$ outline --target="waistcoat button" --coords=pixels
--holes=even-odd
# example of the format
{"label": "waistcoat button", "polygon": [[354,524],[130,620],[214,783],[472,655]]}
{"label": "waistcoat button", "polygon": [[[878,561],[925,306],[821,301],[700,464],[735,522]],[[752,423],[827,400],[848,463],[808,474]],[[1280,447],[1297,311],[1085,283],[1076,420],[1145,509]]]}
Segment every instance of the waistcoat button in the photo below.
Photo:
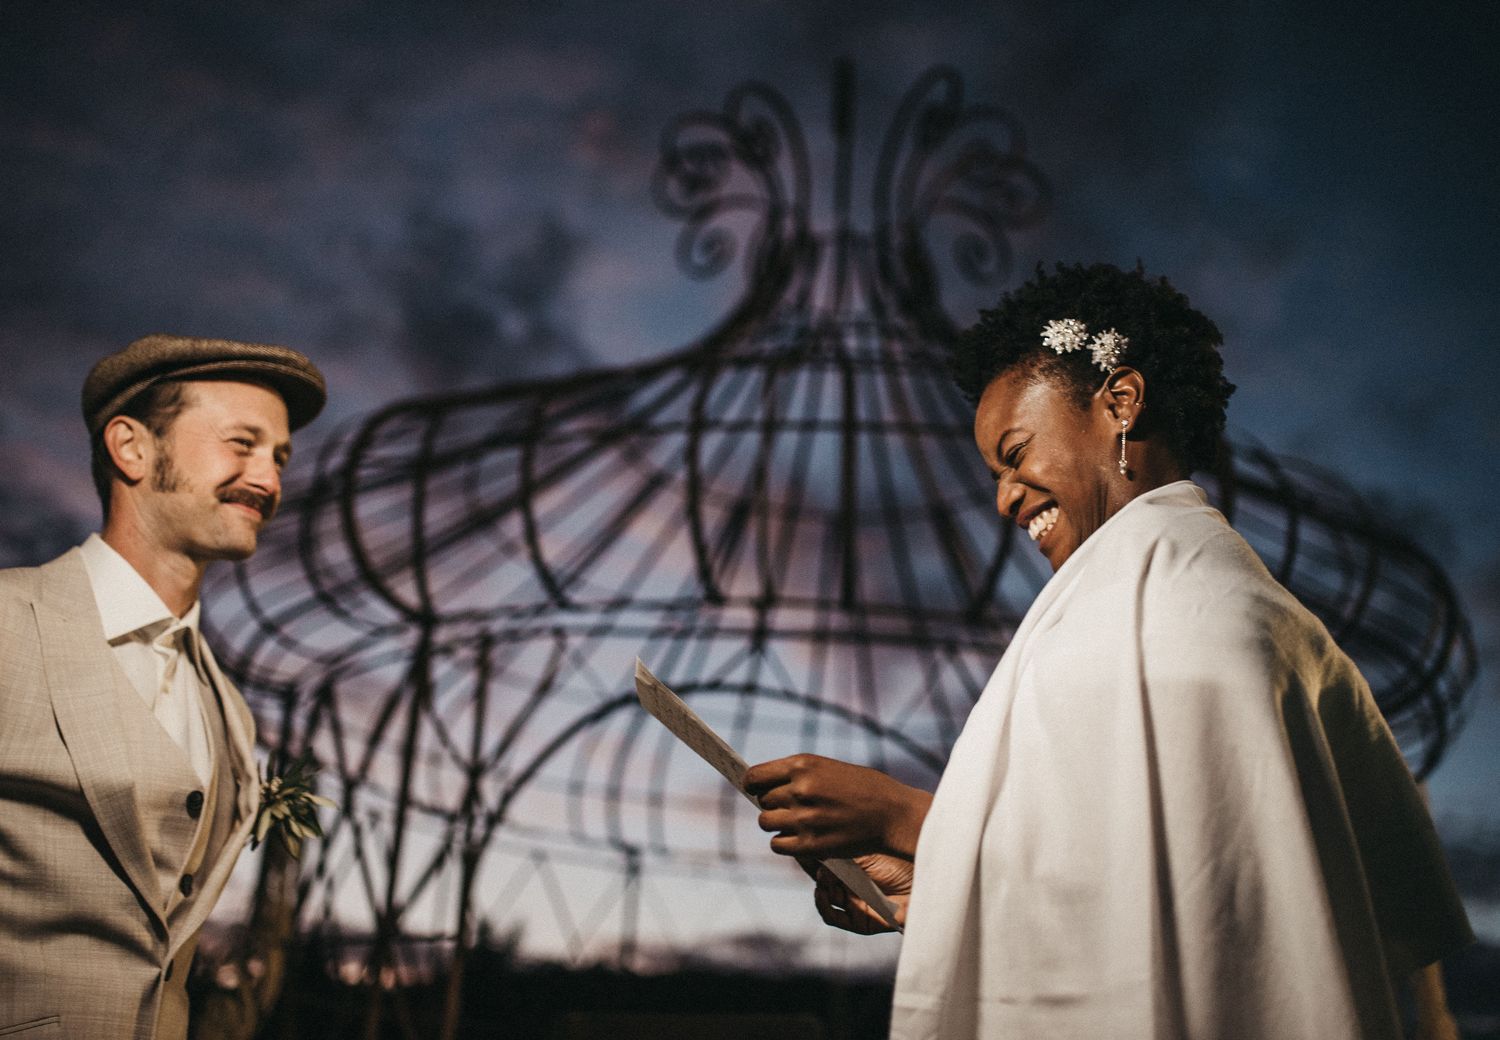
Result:
{"label": "waistcoat button", "polygon": [[185,803],[186,810],[191,819],[195,820],[199,818],[204,804],[204,795],[202,791],[195,790],[187,795]]}
{"label": "waistcoat button", "polygon": [[184,896],[190,896],[192,892],[194,879],[192,874],[185,874],[180,878],[179,885],[179,889]]}

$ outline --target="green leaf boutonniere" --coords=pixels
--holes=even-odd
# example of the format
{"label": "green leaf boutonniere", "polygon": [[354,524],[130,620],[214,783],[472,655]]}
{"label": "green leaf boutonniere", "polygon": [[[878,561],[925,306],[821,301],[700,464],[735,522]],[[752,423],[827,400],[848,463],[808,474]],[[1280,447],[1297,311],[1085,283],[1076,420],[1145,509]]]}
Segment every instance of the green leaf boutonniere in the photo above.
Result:
{"label": "green leaf boutonniere", "polygon": [[316,813],[317,806],[336,808],[336,803],[313,792],[312,788],[318,769],[309,751],[304,751],[280,773],[262,779],[259,807],[251,839],[252,850],[271,835],[293,859],[299,859],[303,840],[322,836],[323,832]]}

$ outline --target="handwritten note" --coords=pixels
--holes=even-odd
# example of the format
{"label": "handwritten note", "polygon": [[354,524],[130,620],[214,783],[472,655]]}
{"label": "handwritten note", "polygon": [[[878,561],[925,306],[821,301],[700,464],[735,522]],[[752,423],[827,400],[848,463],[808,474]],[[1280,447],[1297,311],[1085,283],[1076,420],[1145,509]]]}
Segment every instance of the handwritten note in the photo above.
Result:
{"label": "handwritten note", "polygon": [[[650,672],[641,660],[637,658],[635,672],[636,693],[642,706],[690,749],[717,771],[758,808],[757,800],[745,791],[742,780],[747,765],[740,755],[701,719],[684,701]],[[896,923],[896,908],[873,881],[854,861],[846,859],[831,859],[822,861],[845,886],[888,922]]]}

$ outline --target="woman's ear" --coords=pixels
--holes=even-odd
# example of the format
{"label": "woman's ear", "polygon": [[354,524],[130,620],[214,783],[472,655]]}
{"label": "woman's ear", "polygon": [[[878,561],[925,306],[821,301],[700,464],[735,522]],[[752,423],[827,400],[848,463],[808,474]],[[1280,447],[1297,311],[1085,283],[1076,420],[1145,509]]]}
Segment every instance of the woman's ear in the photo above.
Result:
{"label": "woman's ear", "polygon": [[144,424],[127,416],[115,416],[108,423],[103,432],[104,445],[115,466],[130,484],[138,483],[149,474],[152,462],[154,445],[149,443],[150,435]]}
{"label": "woman's ear", "polygon": [[1099,392],[1102,403],[1113,423],[1127,422],[1130,427],[1135,427],[1145,403],[1145,381],[1139,370],[1123,365],[1111,372]]}

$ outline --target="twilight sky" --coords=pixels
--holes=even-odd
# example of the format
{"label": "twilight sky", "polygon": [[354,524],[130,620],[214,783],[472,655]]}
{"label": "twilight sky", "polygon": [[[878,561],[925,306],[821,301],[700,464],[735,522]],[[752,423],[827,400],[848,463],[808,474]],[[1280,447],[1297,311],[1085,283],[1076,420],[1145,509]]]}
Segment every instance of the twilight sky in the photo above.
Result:
{"label": "twilight sky", "polygon": [[671,258],[676,225],[654,210],[647,190],[661,127],[684,110],[717,107],[730,86],[755,77],[786,93],[806,128],[826,206],[828,80],[839,55],[857,62],[863,176],[897,98],[929,64],[948,63],[964,74],[970,99],[1005,106],[1026,127],[1029,155],[1053,183],[1056,208],[1039,230],[1015,241],[1020,272],[1041,260],[1106,260],[1166,274],[1224,329],[1234,430],[1332,469],[1373,499],[1443,561],[1472,614],[1483,658],[1469,726],[1431,784],[1444,829],[1496,828],[1492,798],[1500,777],[1500,411],[1482,400],[1493,387],[1500,243],[1494,120],[1500,104],[1497,7],[1486,3],[1340,5],[1275,0],[1250,4],[985,2],[837,4],[792,0],[530,4],[324,0],[315,3],[7,4],[0,20],[0,444],[13,466],[0,494],[0,563],[36,562],[96,522],[76,393],[92,360],[145,332],[168,331],[287,343],[308,351],[329,373],[334,404],[298,445],[302,453],[335,425],[400,396],[646,359],[692,340],[734,294],[737,271],[706,285],[684,279]]}

